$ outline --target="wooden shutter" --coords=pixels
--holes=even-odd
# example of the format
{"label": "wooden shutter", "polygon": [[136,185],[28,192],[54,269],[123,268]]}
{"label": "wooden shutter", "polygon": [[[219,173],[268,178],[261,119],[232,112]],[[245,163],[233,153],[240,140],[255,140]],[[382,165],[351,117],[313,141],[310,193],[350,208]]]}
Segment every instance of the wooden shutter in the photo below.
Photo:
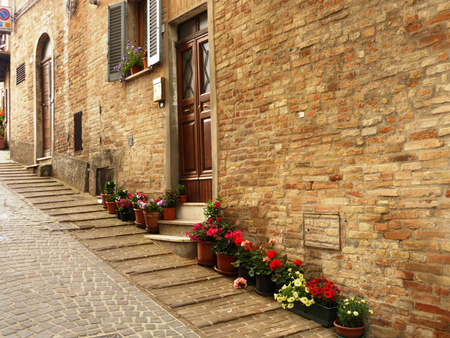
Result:
{"label": "wooden shutter", "polygon": [[120,63],[125,53],[126,39],[126,2],[121,2],[108,7],[108,81],[114,81],[120,79],[121,72],[113,69]]}
{"label": "wooden shutter", "polygon": [[25,63],[24,63],[20,65],[16,68],[16,85],[18,85],[23,82],[25,81]]}
{"label": "wooden shutter", "polygon": [[81,111],[74,114],[74,149],[75,151],[79,151],[83,150],[82,145],[82,113]]}
{"label": "wooden shutter", "polygon": [[148,49],[148,65],[154,65],[160,61],[160,51],[161,29],[161,7],[160,0],[148,0],[148,11],[147,9],[148,17],[148,41],[147,45]]}

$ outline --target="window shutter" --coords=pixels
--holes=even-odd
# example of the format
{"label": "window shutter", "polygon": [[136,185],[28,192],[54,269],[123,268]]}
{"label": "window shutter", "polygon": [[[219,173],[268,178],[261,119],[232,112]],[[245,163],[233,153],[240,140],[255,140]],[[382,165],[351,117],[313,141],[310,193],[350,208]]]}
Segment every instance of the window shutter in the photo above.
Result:
{"label": "window shutter", "polygon": [[79,112],[74,114],[74,151],[79,151],[83,150],[82,143],[82,113],[81,111]]}
{"label": "window shutter", "polygon": [[108,81],[114,81],[120,79],[121,72],[113,69],[120,63],[125,53],[126,37],[126,2],[121,2],[108,7]]}
{"label": "window shutter", "polygon": [[20,65],[16,68],[16,86],[25,81],[25,63],[24,63]]}
{"label": "window shutter", "polygon": [[161,29],[161,7],[160,0],[148,0],[148,11],[147,9],[148,17],[148,41],[147,45],[148,53],[148,65],[154,65],[160,61],[160,51]]}

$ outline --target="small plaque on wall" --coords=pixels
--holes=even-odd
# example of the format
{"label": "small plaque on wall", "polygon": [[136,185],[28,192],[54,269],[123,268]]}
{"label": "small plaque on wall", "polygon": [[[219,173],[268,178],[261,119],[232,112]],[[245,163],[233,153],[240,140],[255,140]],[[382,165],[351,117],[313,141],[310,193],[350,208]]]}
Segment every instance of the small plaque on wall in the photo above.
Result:
{"label": "small plaque on wall", "polygon": [[312,248],[335,250],[341,250],[341,235],[340,218],[339,214],[330,214],[308,213],[303,214],[303,232],[304,246]]}

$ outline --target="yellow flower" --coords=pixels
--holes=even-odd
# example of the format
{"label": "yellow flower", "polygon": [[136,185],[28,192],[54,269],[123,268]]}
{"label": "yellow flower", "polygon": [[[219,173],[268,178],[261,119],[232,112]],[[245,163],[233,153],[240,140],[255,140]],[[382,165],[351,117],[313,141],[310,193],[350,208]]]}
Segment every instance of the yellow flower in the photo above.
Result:
{"label": "yellow flower", "polygon": [[293,295],[295,298],[298,298],[298,292],[294,292]]}
{"label": "yellow flower", "polygon": [[290,309],[294,307],[294,304],[292,303],[290,303],[286,306]]}
{"label": "yellow flower", "polygon": [[306,286],[305,291],[307,293],[309,293],[309,290]]}
{"label": "yellow flower", "polygon": [[288,272],[292,272],[292,268],[290,268],[289,267]]}
{"label": "yellow flower", "polygon": [[286,308],[286,304],[284,302],[282,305],[283,310],[284,309]]}
{"label": "yellow flower", "polygon": [[303,284],[301,282],[300,279],[296,279],[294,282],[294,286],[299,287]]}
{"label": "yellow flower", "polygon": [[371,310],[368,311],[370,312],[368,313],[373,314],[373,311]]}
{"label": "yellow flower", "polygon": [[365,300],[362,300],[359,302],[364,303],[365,303]]}
{"label": "yellow flower", "polygon": [[286,300],[290,303],[293,303],[295,300],[295,298],[293,297],[291,297]]}
{"label": "yellow flower", "polygon": [[356,311],[353,312],[354,316],[358,316],[360,314]]}
{"label": "yellow flower", "polygon": [[348,309],[347,314],[351,314],[351,310],[350,312]]}

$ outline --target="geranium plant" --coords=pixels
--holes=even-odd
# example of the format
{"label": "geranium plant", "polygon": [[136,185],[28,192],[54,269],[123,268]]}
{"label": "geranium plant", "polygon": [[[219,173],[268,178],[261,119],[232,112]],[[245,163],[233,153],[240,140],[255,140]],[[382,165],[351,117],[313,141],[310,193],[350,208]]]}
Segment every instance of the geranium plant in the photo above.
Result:
{"label": "geranium plant", "polygon": [[218,198],[217,197],[215,201],[210,201],[208,202],[206,207],[204,210],[204,214],[208,220],[209,219],[211,218],[214,220],[218,218],[220,207],[220,199]]}
{"label": "geranium plant", "polygon": [[202,223],[196,223],[193,228],[186,232],[186,236],[190,238],[191,241],[210,242],[214,242],[217,232],[221,231],[222,226],[221,221],[209,219],[209,220]]}
{"label": "geranium plant", "polygon": [[6,111],[2,110],[0,112],[0,137],[4,137],[4,128],[3,123],[5,116],[5,112]]}
{"label": "geranium plant", "polygon": [[145,205],[145,210],[146,210],[150,212],[162,212],[162,207],[164,203],[162,199],[161,198],[157,198],[155,199],[150,199]]}
{"label": "geranium plant", "polygon": [[300,302],[309,307],[310,305],[314,304],[314,300],[309,292],[303,275],[298,271],[291,271],[289,278],[290,279],[289,283],[284,285],[274,297],[279,303],[281,303],[283,308],[289,308],[289,309],[294,307],[294,302]]}
{"label": "geranium plant", "polygon": [[237,261],[231,264],[236,267],[243,266],[249,270],[252,266],[252,260],[256,250],[258,250],[258,247],[256,246],[251,242],[247,240],[243,240],[237,250]]}
{"label": "geranium plant", "polygon": [[122,199],[127,197],[128,195],[128,190],[124,189],[120,188],[122,189],[118,189],[116,196],[116,201],[120,201]]}
{"label": "geranium plant", "polygon": [[357,296],[356,297],[350,298],[345,299],[339,302],[338,309],[338,321],[339,325],[346,327],[354,328],[358,328],[364,326],[364,322],[373,311],[369,309],[369,307],[365,300]]}
{"label": "geranium plant", "polygon": [[166,189],[164,193],[163,200],[163,208],[172,208],[176,207],[178,198],[178,193],[176,189]]}
{"label": "geranium plant", "polygon": [[136,47],[128,40],[126,52],[123,57],[120,64],[113,68],[123,73],[120,77],[120,82],[124,82],[127,75],[130,70],[133,66],[139,66],[143,67],[143,61],[142,59],[144,54],[144,50],[140,47]]}
{"label": "geranium plant", "polygon": [[119,209],[118,207],[119,212],[124,212],[126,213],[130,211],[130,209],[133,205],[132,201],[130,199],[126,198],[123,198],[119,200]]}
{"label": "geranium plant", "polygon": [[225,223],[220,230],[215,233],[214,237],[215,241],[212,247],[212,252],[218,253],[224,255],[232,256],[236,255],[239,247],[243,241],[243,233],[240,231],[234,230],[232,226],[228,223]]}
{"label": "geranium plant", "polygon": [[291,281],[292,273],[299,272],[303,274],[302,262],[298,259],[291,263],[283,263],[281,267],[274,270],[271,277],[272,281],[279,285],[287,284]]}
{"label": "geranium plant", "polygon": [[144,202],[147,201],[147,197],[145,194],[138,192],[137,192],[131,196],[131,200],[133,204],[133,208],[136,209],[141,209],[142,207],[142,203],[138,203],[140,200],[140,202]]}
{"label": "geranium plant", "polygon": [[274,270],[282,268],[282,262],[278,258],[278,253],[276,250],[272,250],[275,244],[275,240],[271,239],[269,243],[271,247],[270,249],[266,249],[261,246],[256,250],[254,252],[251,259],[251,266],[249,271],[249,275],[253,277],[253,276],[258,275],[268,275],[272,274]]}
{"label": "geranium plant", "polygon": [[307,282],[307,286],[311,295],[312,295],[316,303],[322,305],[326,307],[332,307],[336,306],[340,296],[340,291],[338,287],[331,281],[330,281],[325,278],[316,278]]}

